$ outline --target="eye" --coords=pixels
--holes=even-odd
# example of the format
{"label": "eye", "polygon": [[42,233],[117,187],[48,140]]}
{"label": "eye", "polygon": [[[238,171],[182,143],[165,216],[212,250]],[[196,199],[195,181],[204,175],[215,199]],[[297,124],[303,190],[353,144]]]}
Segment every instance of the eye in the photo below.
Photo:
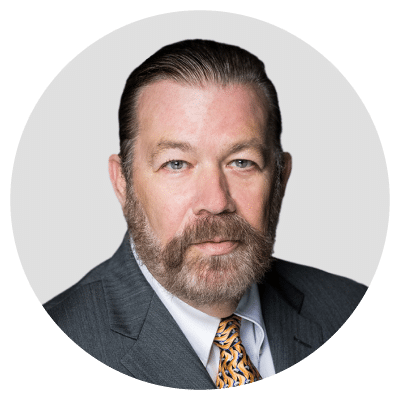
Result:
{"label": "eye", "polygon": [[256,164],[252,161],[243,159],[239,159],[231,162],[230,164],[241,169],[244,169],[249,168],[255,165]]}
{"label": "eye", "polygon": [[187,167],[187,162],[180,160],[171,160],[164,164],[163,167],[164,168],[172,170],[180,170],[186,167]]}

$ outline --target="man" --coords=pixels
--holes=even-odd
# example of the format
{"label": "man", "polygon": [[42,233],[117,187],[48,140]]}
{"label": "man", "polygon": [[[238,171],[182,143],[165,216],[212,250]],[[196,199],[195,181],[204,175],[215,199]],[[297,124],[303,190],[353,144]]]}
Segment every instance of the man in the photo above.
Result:
{"label": "man", "polygon": [[128,79],[122,96],[119,115],[120,129],[120,153],[109,158],[110,178],[128,224],[128,231],[121,246],[112,258],[91,271],[77,284],[45,304],[46,310],[67,335],[94,357],[116,370],[148,382],[171,387],[201,389],[230,387],[250,383],[275,374],[293,365],[313,352],[334,334],[347,319],[361,300],[366,288],[350,280],[271,257],[282,199],[291,171],[291,155],[283,152],[280,141],[281,119],[275,88],[267,76],[262,62],[243,49],[209,41],[189,40],[164,47],[133,71]]}

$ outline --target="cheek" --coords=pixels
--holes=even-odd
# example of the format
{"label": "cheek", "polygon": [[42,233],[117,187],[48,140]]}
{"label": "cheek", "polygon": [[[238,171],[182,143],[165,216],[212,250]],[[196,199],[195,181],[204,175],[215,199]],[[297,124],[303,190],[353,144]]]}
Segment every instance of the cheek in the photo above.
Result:
{"label": "cheek", "polygon": [[238,214],[241,216],[255,228],[263,232],[267,216],[267,208],[270,191],[269,179],[264,179],[257,182],[254,182],[248,185],[244,185],[237,187],[233,195],[236,205]]}
{"label": "cheek", "polygon": [[148,182],[146,189],[141,197],[143,199],[141,202],[149,221],[151,227],[154,233],[161,242],[163,246],[178,233],[184,221],[189,205],[188,197],[181,193],[177,193],[171,185],[161,184],[152,184]]}

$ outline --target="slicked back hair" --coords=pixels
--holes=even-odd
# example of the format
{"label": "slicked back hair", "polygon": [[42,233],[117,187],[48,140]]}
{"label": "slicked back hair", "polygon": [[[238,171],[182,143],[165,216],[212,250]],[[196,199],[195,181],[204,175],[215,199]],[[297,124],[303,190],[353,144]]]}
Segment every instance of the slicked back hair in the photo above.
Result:
{"label": "slicked back hair", "polygon": [[265,135],[272,138],[273,151],[277,168],[276,173],[280,178],[282,167],[282,151],[280,138],[282,129],[279,105],[276,91],[274,86],[267,76],[263,62],[247,51],[239,47],[206,40],[195,39],[197,40],[186,40],[165,46],[151,56],[132,72],[127,80],[121,99],[119,114],[120,157],[124,176],[128,187],[131,183],[135,139],[138,133],[137,107],[138,98],[142,90],[152,83],[162,80],[171,80],[176,82],[193,86],[203,86],[209,83],[224,86],[230,84],[243,84],[260,88],[265,97],[267,122]]}

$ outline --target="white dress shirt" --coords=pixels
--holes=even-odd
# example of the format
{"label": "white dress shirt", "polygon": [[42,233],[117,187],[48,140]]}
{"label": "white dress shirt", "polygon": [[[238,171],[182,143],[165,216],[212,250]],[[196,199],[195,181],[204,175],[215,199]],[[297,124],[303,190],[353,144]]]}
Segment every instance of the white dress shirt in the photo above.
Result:
{"label": "white dress shirt", "polygon": [[[148,282],[172,316],[186,337],[214,382],[217,376],[220,357],[220,351],[213,341],[221,319],[211,316],[189,305],[167,291],[152,275],[141,261],[136,253],[133,241],[131,239],[131,246],[133,254],[143,274]],[[273,375],[275,372],[266,331],[262,315],[257,284],[253,284],[246,292],[238,304],[235,314],[242,317],[240,335],[243,344],[249,357],[260,373],[263,378]]]}

